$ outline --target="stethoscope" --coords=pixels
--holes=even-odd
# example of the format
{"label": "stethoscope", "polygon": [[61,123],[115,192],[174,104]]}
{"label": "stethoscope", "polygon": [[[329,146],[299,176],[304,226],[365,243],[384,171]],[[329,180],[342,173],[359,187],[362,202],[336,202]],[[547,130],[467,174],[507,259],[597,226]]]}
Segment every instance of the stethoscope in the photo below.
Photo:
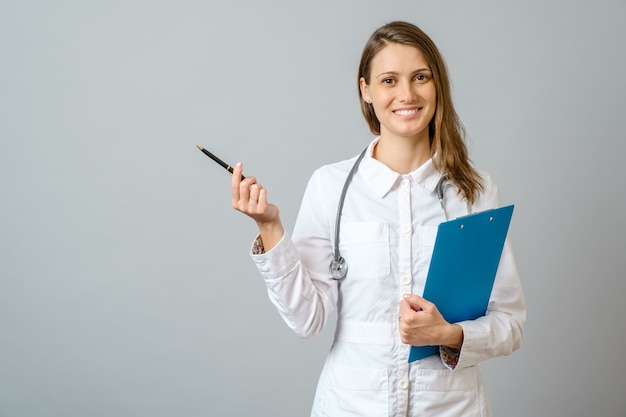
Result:
{"label": "stethoscope", "polygon": [[[346,179],[341,193],[337,211],[335,226],[334,249],[334,257],[330,264],[329,268],[332,279],[340,280],[344,278],[348,271],[348,266],[346,260],[340,255],[339,246],[339,240],[341,217],[346,194],[352,179],[361,161],[364,157],[367,151],[366,147],[362,152],[357,159],[351,169]],[[444,173],[437,184],[435,190],[445,219],[447,222],[448,218],[444,205],[444,184],[448,177]]]}

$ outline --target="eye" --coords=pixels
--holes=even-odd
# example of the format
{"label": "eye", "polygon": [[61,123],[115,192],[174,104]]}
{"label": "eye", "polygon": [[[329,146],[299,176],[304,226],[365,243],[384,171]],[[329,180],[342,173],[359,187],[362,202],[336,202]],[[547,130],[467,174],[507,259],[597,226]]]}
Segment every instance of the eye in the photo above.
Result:
{"label": "eye", "polygon": [[419,83],[425,83],[431,79],[430,75],[422,73],[415,75],[415,81]]}
{"label": "eye", "polygon": [[396,81],[392,78],[385,78],[381,80],[381,83],[387,85],[391,85]]}

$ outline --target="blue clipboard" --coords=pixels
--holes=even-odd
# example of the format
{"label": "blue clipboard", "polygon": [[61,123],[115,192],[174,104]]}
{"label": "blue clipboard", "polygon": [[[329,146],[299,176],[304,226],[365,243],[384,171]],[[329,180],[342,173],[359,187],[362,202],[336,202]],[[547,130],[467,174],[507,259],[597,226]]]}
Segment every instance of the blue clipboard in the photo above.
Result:
{"label": "blue clipboard", "polygon": [[[484,211],[441,223],[438,228],[436,239],[423,294],[424,298],[434,303],[447,321],[451,323],[478,318],[485,315],[515,205],[503,207]],[[408,363],[439,353],[439,346],[411,346]]]}

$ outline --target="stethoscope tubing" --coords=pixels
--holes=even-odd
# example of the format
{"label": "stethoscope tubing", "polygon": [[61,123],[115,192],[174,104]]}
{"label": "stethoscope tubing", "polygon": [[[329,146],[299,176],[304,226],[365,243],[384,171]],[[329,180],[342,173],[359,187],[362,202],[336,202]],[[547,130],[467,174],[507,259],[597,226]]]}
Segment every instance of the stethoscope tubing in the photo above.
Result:
{"label": "stethoscope tubing", "polygon": [[[345,182],[341,193],[337,211],[335,226],[335,237],[334,250],[335,254],[339,254],[339,235],[341,219],[342,212],[346,194],[353,177],[361,161],[364,157],[367,151],[367,148],[362,151],[362,152],[357,159],[351,169],[347,177]],[[337,255],[334,259],[338,260]]]}
{"label": "stethoscope tubing", "polygon": [[[329,267],[329,270],[333,279],[340,280],[344,278],[348,270],[348,266],[346,260],[340,255],[339,246],[339,242],[340,228],[342,212],[346,194],[353,177],[361,161],[364,157],[368,148],[365,148],[358,157],[348,174],[344,183],[340,197],[337,212],[335,224],[334,249],[334,256]],[[448,176],[444,173],[437,184],[435,190],[443,212],[446,222],[448,218],[444,205],[444,183],[448,180]]]}

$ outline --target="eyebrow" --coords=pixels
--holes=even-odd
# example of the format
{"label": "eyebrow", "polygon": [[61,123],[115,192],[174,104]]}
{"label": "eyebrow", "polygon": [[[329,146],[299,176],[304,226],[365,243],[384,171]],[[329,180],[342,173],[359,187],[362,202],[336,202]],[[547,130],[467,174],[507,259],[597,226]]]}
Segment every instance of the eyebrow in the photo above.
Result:
{"label": "eyebrow", "polygon": [[[398,75],[399,73],[395,71],[386,71],[376,76],[376,78],[379,78],[383,76],[390,75]],[[413,71],[412,74],[415,74],[420,72],[427,71],[431,72],[433,71],[429,68],[428,67],[424,68],[421,68]]]}

